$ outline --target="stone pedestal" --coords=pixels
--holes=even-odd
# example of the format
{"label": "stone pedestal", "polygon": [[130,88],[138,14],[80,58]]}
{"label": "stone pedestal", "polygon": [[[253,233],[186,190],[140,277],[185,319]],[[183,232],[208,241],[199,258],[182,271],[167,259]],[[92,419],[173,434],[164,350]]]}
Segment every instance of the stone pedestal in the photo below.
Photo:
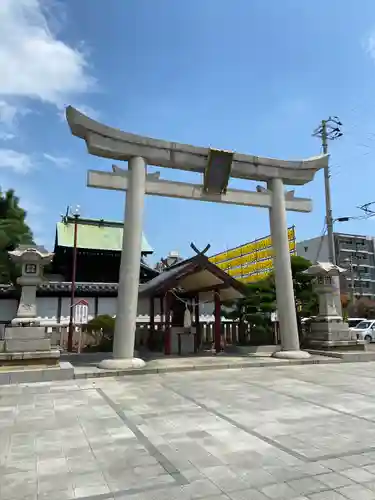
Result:
{"label": "stone pedestal", "polygon": [[308,343],[311,348],[324,349],[349,350],[365,350],[365,341],[359,341],[351,335],[348,324],[343,321],[341,317],[335,318],[321,318],[317,317],[311,324],[310,332],[308,338]]}
{"label": "stone pedestal", "polygon": [[319,298],[319,314],[315,317],[310,326],[310,331],[307,338],[307,342],[308,346],[314,349],[341,350],[366,350],[365,341],[359,341],[351,335],[348,324],[344,322],[336,307],[336,294],[335,284],[338,280],[340,274],[347,271],[331,263],[320,263],[318,262],[305,271],[308,274],[315,276],[314,283],[314,288]]}
{"label": "stone pedestal", "polygon": [[50,339],[45,338],[45,331],[44,327],[32,326],[27,327],[17,326],[10,327],[5,330],[4,347],[6,352],[50,351],[51,349]]}
{"label": "stone pedestal", "polygon": [[48,366],[59,364],[60,351],[51,349],[50,339],[46,338],[45,328],[41,327],[37,318],[36,291],[38,284],[42,282],[42,277],[43,267],[52,260],[53,254],[41,247],[22,246],[13,251],[9,252],[10,258],[16,263],[20,265],[22,270],[21,275],[17,280],[18,284],[22,287],[20,299],[16,317],[12,321],[12,326],[5,329],[5,333],[3,347],[3,352],[0,353],[0,364],[4,365],[9,364],[42,364]]}
{"label": "stone pedestal", "polygon": [[177,354],[182,355],[193,354],[195,351],[195,339],[196,331],[195,327],[191,327],[189,333],[185,327],[173,326],[175,327],[171,327],[171,354]]}

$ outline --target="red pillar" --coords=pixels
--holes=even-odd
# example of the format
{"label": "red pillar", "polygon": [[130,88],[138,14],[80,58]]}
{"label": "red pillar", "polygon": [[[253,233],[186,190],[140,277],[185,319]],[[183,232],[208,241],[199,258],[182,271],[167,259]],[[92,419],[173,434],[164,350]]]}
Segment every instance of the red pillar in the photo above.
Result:
{"label": "red pillar", "polygon": [[201,343],[201,329],[200,320],[199,299],[199,293],[195,299],[195,322],[196,332],[194,341],[194,352],[196,353],[200,349]]}
{"label": "red pillar", "polygon": [[155,323],[155,310],[154,297],[150,297],[150,305],[149,303],[150,308],[149,312],[150,320],[149,324],[148,345],[149,349],[153,349],[154,345],[154,341]]}
{"label": "red pillar", "polygon": [[214,330],[215,348],[216,354],[220,353],[221,351],[221,306],[220,295],[219,291],[215,290],[214,295],[214,311],[215,325]]}
{"label": "red pillar", "polygon": [[164,320],[165,322],[164,313],[164,296],[160,297],[160,319],[161,327]]}
{"label": "red pillar", "polygon": [[172,297],[168,292],[166,296],[165,318],[165,325],[164,346],[164,351],[165,355],[170,355],[171,353],[171,301]]}

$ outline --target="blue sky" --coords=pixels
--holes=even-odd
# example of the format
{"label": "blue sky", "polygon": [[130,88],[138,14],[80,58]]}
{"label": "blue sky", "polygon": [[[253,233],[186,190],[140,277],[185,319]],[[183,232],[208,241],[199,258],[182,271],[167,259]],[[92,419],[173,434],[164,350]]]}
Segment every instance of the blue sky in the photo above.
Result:
{"label": "blue sky", "polygon": [[[86,170],[90,168],[110,170],[112,162],[87,155],[83,141],[71,136],[63,116],[64,105],[72,104],[105,123],[134,133],[197,145],[228,149],[263,156],[297,159],[320,154],[320,143],[310,135],[322,118],[337,114],[343,123],[344,137],[331,145],[333,216],[361,215],[356,206],[375,200],[373,163],[375,152],[375,1],[329,0],[191,0],[184,2],[169,0],[44,1],[30,0],[2,0],[0,8],[0,150],[1,186],[15,189],[29,213],[29,221],[38,241],[53,248],[55,224],[68,205],[80,204],[82,216],[118,220],[123,216],[124,194],[86,188]],[[201,248],[210,242],[214,253],[270,233],[267,210],[148,197],[146,203],[144,231],[158,258],[173,249],[189,256],[191,240]],[[319,236],[324,222],[324,193],[322,173],[312,183],[296,190],[296,194],[313,198],[314,209],[311,215],[288,213],[288,223],[296,225],[297,239]],[[336,225],[337,230],[375,235],[375,218]],[[195,175],[162,170],[163,178],[196,181]]]}

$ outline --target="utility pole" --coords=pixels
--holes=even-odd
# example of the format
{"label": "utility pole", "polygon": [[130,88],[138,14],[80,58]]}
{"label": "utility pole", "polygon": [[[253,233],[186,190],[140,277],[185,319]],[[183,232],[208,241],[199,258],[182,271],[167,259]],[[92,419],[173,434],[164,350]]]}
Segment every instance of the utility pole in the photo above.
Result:
{"label": "utility pole", "polygon": [[70,311],[68,331],[68,352],[73,352],[73,344],[75,327],[74,322],[74,307],[76,287],[77,254],[78,230],[78,220],[80,216],[79,210],[79,206],[77,206],[73,214],[74,220],[74,231],[73,242],[72,265],[71,292],[70,303]]}
{"label": "utility pole", "polygon": [[[328,240],[329,259],[331,263],[336,264],[336,258],[334,241],[333,226],[334,219],[332,213],[330,183],[330,171],[328,163],[324,170],[325,197],[326,207],[326,220]],[[328,154],[328,140],[335,140],[343,135],[340,129],[342,124],[336,116],[334,117],[330,117],[326,120],[321,120],[321,125],[314,131],[313,136],[321,138],[323,154]]]}

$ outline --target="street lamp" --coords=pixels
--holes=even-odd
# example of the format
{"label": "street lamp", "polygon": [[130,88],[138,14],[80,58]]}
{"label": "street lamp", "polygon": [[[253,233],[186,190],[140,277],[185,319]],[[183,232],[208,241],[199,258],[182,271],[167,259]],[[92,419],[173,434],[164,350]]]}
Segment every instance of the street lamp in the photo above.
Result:
{"label": "street lamp", "polygon": [[76,283],[76,278],[77,256],[77,247],[78,225],[78,220],[80,216],[80,206],[77,205],[72,215],[74,219],[74,239],[73,243],[72,266],[71,288],[70,307],[70,312],[68,332],[68,352],[73,352],[73,345],[74,323],[73,319],[74,311],[74,306]]}

